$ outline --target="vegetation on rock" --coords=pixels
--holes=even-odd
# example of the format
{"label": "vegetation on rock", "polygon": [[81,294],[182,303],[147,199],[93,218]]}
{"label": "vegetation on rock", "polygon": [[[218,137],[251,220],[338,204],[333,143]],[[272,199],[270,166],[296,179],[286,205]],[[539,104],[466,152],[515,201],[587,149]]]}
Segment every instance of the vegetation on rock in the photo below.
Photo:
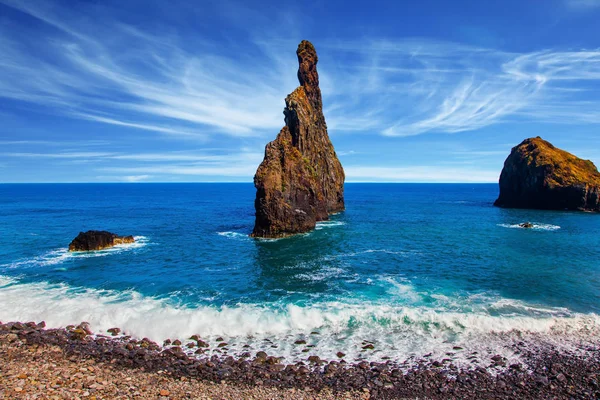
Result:
{"label": "vegetation on rock", "polygon": [[343,188],[345,175],[328,135],[326,124],[322,109],[322,101],[318,75],[316,67],[318,60],[314,46],[309,41],[302,41],[297,50],[299,64],[298,77],[300,84],[285,100],[285,125],[275,140],[266,145],[264,158],[255,175],[254,182],[257,192],[255,203],[256,213],[256,221],[252,236],[257,237],[280,237],[292,234],[306,232],[314,229],[316,222],[328,219],[330,213],[344,210]]}
{"label": "vegetation on rock", "polygon": [[69,244],[69,252],[80,251],[91,251],[100,250],[116,246],[122,244],[134,243],[135,241],[134,236],[121,236],[105,231],[93,231],[92,230],[85,232],[80,232],[78,236]]}
{"label": "vegetation on rock", "polygon": [[524,140],[521,144],[512,149],[511,153],[505,162],[500,178],[500,195],[494,204],[500,207],[569,210],[600,211],[599,197],[600,183],[600,174],[595,166],[591,161],[581,159],[572,154],[558,148],[539,137]]}

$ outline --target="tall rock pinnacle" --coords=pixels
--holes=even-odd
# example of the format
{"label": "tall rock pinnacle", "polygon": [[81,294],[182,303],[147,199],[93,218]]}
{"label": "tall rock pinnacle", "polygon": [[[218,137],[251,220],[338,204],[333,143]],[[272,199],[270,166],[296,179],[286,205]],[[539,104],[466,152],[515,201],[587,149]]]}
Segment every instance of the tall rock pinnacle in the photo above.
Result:
{"label": "tall rock pinnacle", "polygon": [[257,171],[253,181],[257,190],[255,203],[256,219],[252,236],[273,238],[310,231],[315,228],[316,222],[329,219],[329,214],[344,210],[344,185],[345,175],[328,135],[326,124],[322,109],[322,101],[317,68],[318,58],[314,47],[310,42],[303,40],[298,47],[297,54],[299,63],[298,78],[301,85],[285,98],[286,106],[284,110],[285,124],[275,140],[267,144],[264,158]]}

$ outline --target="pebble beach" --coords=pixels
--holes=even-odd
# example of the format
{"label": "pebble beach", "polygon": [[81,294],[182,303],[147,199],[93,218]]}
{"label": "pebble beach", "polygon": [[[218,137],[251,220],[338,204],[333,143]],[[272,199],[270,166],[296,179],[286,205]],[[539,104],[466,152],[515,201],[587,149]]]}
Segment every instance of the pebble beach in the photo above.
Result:
{"label": "pebble beach", "polygon": [[[216,357],[191,356],[184,353],[176,338],[170,345],[160,345],[149,340],[117,335],[118,328],[104,335],[91,332],[86,322],[63,329],[45,329],[45,323],[27,323],[12,322],[0,324],[0,399],[343,399],[463,399],[467,398],[490,399],[587,399],[600,397],[600,347],[587,345],[578,351],[568,352],[521,343],[524,363],[507,365],[501,357],[493,357],[488,368],[458,368],[446,360],[425,360],[406,371],[397,368],[393,362],[348,364],[343,361],[328,361],[316,359],[285,365],[277,358],[262,354],[236,358],[230,356]],[[198,344],[202,338],[194,338]]]}

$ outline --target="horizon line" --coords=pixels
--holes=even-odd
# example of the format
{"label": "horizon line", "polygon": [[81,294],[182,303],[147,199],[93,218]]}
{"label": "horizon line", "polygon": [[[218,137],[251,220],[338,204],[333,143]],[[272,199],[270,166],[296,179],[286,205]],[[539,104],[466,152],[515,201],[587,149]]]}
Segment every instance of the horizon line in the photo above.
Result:
{"label": "horizon line", "polygon": [[[254,184],[250,181],[164,181],[142,182],[107,181],[101,182],[0,182],[0,185],[9,185],[13,184],[16,185],[39,184],[71,184],[75,185],[80,184],[201,184],[218,184],[222,183],[241,184]],[[430,182],[412,181],[349,181],[344,184],[498,184],[498,182],[483,181],[479,182],[446,181]]]}

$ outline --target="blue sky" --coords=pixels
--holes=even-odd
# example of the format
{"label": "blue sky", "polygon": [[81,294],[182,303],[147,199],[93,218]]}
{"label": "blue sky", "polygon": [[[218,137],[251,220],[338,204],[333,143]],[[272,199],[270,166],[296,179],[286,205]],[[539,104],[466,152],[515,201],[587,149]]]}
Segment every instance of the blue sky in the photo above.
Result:
{"label": "blue sky", "polygon": [[302,38],[312,41],[317,49],[325,113],[330,135],[350,181],[445,182],[496,182],[509,149],[525,138],[538,135],[579,156],[600,163],[600,51],[599,34],[600,0],[459,1],[282,1],[44,1],[0,0],[0,182],[136,182],[251,181],[267,142],[273,140],[283,125],[284,97],[297,86],[295,49]]}

